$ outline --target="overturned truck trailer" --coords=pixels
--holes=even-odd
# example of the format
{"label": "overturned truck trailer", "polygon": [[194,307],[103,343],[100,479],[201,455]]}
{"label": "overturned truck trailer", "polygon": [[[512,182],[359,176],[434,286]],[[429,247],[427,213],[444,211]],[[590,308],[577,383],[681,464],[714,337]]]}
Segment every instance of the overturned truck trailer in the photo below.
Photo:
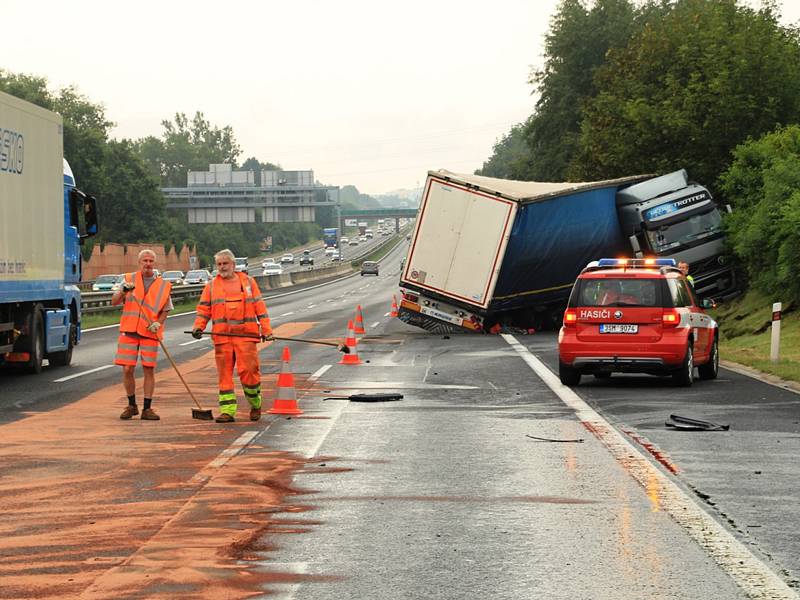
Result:
{"label": "overturned truck trailer", "polygon": [[659,176],[641,175],[589,183],[547,183],[514,181],[440,171],[429,172],[413,237],[400,279],[402,298],[399,315],[404,322],[435,332],[468,331],[494,331],[498,325],[526,329],[557,328],[575,278],[590,261],[605,257],[663,257],[688,262],[697,295],[723,300],[740,292],[736,275],[724,256],[724,234],[720,209],[706,188],[689,180],[685,169]]}

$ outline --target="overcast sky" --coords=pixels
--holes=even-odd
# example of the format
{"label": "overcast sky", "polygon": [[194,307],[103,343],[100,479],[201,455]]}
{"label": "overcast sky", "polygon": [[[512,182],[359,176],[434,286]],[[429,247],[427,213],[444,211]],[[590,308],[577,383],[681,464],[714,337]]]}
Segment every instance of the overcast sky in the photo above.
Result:
{"label": "overcast sky", "polygon": [[[534,100],[528,79],[532,67],[542,66],[542,42],[558,0],[406,0],[392,3],[370,0],[216,1],[141,0],[131,3],[79,0],[68,3],[0,0],[3,26],[3,69],[46,76],[53,87],[75,84],[84,95],[106,107],[108,117],[117,124],[113,136],[133,138],[162,134],[161,121],[180,111],[191,115],[199,109],[215,126],[231,125],[242,148],[241,160],[251,156],[281,165],[286,170],[313,169],[318,180],[329,185],[356,185],[362,192],[374,194],[421,185],[429,168],[471,173],[490,156],[494,142],[533,111]],[[800,20],[800,0],[784,1],[785,22]]]}

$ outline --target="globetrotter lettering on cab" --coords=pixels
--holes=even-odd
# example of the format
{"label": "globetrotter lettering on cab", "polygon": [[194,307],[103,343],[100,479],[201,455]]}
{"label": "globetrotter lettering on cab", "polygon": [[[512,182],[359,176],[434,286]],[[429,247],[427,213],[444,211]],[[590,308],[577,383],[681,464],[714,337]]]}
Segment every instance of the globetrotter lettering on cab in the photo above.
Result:
{"label": "globetrotter lettering on cab", "polygon": [[0,171],[18,174],[22,174],[24,166],[24,139],[23,135],[11,130],[0,127]]}
{"label": "globetrotter lettering on cab", "polygon": [[579,317],[582,318],[596,318],[609,319],[611,316],[611,311],[606,309],[602,310],[581,310]]}

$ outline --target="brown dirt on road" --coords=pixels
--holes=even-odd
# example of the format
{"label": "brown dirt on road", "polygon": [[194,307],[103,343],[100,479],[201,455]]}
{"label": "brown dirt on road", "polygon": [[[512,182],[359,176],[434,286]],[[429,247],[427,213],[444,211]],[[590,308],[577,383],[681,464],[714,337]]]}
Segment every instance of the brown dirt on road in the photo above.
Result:
{"label": "brown dirt on road", "polygon": [[[273,525],[280,532],[306,530],[315,523],[298,518],[307,507],[291,504],[292,497],[301,492],[293,488],[293,475],[307,465],[300,457],[264,448],[268,433],[219,469],[208,464],[245,431],[263,430],[267,422],[253,423],[246,420],[247,406],[240,388],[240,420],[229,426],[191,419],[192,401],[169,365],[158,372],[155,407],[162,421],[122,420],[117,417],[126,403],[121,384],[102,389],[70,405],[0,426],[0,598],[245,598],[264,593],[265,583],[293,580],[287,573],[266,573],[246,563],[265,550],[258,541]],[[216,411],[216,371],[212,351],[180,366],[200,402]],[[276,336],[299,336],[312,327],[312,323],[292,323],[276,328]],[[266,374],[263,378],[265,408],[269,407],[275,392],[276,376]],[[305,378],[296,376],[298,391],[304,388]]]}

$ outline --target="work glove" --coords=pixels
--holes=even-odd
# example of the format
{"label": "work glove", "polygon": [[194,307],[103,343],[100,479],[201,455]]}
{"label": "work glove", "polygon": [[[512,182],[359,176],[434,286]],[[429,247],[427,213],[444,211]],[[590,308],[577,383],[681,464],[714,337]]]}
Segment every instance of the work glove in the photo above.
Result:
{"label": "work glove", "polygon": [[270,334],[265,334],[261,335],[261,341],[264,342],[269,341],[273,341],[274,337],[272,333],[268,333]]}
{"label": "work glove", "polygon": [[123,292],[127,293],[133,291],[135,288],[135,283],[126,281],[122,284],[121,288]]}
{"label": "work glove", "polygon": [[151,333],[156,333],[161,327],[161,323],[156,321],[151,323],[150,323],[147,328]]}
{"label": "work glove", "polygon": [[194,329],[192,332],[192,337],[198,340],[202,338],[203,332],[202,330],[198,328],[199,329]]}

